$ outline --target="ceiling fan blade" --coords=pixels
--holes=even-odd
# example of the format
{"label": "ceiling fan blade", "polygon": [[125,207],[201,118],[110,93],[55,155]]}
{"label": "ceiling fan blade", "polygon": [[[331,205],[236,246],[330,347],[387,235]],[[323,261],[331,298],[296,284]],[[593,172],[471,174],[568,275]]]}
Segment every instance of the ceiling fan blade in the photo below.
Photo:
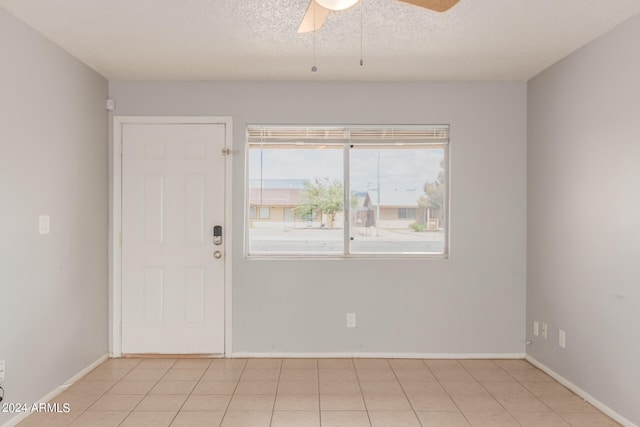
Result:
{"label": "ceiling fan blade", "polygon": [[448,10],[457,4],[459,0],[399,0],[399,1],[439,12],[444,12]]}
{"label": "ceiling fan blade", "polygon": [[308,7],[306,12],[299,26],[298,33],[303,33],[315,31],[321,28],[328,16],[330,12],[330,10],[323,7],[318,4],[313,0],[311,0]]}

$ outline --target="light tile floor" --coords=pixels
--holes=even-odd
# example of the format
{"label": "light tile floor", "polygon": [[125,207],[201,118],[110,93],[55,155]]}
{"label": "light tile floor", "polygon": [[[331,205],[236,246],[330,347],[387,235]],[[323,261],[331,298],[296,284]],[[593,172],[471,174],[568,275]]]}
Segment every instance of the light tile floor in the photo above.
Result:
{"label": "light tile floor", "polygon": [[163,426],[318,427],[489,426],[493,427],[508,426],[614,426],[619,425],[526,361],[518,360],[320,359],[141,359],[125,358],[107,360],[52,401],[70,404],[71,413],[35,413],[24,420],[19,426],[146,426],[159,427]]}

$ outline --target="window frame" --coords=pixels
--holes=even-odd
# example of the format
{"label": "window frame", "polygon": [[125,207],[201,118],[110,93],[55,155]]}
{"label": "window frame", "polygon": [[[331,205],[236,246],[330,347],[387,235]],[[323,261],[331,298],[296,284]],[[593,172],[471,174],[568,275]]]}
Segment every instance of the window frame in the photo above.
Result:
{"label": "window frame", "polygon": [[[334,260],[357,259],[405,259],[446,260],[450,258],[450,236],[451,232],[450,195],[450,179],[451,173],[450,150],[450,125],[297,125],[264,125],[247,124],[246,131],[245,147],[244,218],[244,244],[243,251],[245,259],[254,260]],[[250,203],[249,194],[249,150],[257,144],[250,140],[250,129],[281,129],[285,128],[317,130],[356,129],[371,130],[371,129],[407,131],[437,129],[446,129],[446,139],[437,142],[413,141],[405,144],[418,146],[431,145],[443,145],[444,185],[443,204],[444,210],[443,219],[444,225],[443,230],[444,236],[442,253],[392,252],[375,253],[371,252],[360,252],[352,253],[350,249],[351,244],[350,203],[351,194],[350,183],[350,151],[355,145],[388,146],[393,143],[388,140],[351,141],[347,138],[340,138],[343,148],[343,158],[344,224],[343,253],[275,253],[271,254],[263,253],[254,254],[250,253],[250,231],[251,221],[248,217]],[[295,145],[294,141],[288,142],[282,141],[282,145]],[[324,140],[320,139],[314,143],[320,143]]]}

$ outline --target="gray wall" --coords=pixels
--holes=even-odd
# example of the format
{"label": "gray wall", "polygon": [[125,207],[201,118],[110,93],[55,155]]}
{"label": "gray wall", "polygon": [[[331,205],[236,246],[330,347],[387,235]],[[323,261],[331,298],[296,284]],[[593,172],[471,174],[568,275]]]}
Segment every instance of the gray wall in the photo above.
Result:
{"label": "gray wall", "polygon": [[[529,354],[635,423],[640,424],[640,292],[640,85],[640,17],[639,15],[548,69],[530,81],[528,87],[528,234],[527,333],[534,344],[527,349]],[[550,331],[549,340],[533,337],[531,332],[533,320],[549,322]],[[567,331],[567,348],[563,351],[556,344],[559,327]]]}
{"label": "gray wall", "polygon": [[[234,121],[233,203],[233,352],[269,353],[350,352],[487,354],[524,353],[525,326],[526,134],[526,83],[348,83],[120,82],[110,82],[110,96],[116,100],[116,115],[230,115]],[[451,124],[451,255],[449,260],[319,260],[315,261],[253,260],[243,259],[244,161],[245,129],[247,123],[329,124],[334,123]],[[357,312],[358,328],[345,329],[345,312]]]}
{"label": "gray wall", "polygon": [[[0,360],[6,360],[5,400],[9,402],[30,402],[45,395],[107,352],[107,241],[108,225],[107,116],[104,106],[108,85],[106,80],[30,29],[0,8],[0,272]],[[41,213],[51,215],[51,235],[38,235],[38,217]],[[0,412],[0,425],[13,415]]]}

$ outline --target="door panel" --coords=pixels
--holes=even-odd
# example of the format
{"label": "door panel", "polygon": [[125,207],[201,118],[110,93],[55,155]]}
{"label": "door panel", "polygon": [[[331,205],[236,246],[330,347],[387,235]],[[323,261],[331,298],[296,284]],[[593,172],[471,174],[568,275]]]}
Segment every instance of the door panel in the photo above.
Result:
{"label": "door panel", "polygon": [[212,233],[214,225],[224,225],[225,156],[221,153],[225,145],[225,126],[220,124],[123,124],[122,215],[122,352],[126,354],[140,353],[189,354],[224,354],[224,258],[214,259],[214,250],[223,250],[223,246],[214,246]]}
{"label": "door panel", "polygon": [[164,195],[164,175],[146,174],[142,176],[143,183],[142,188],[142,225],[144,232],[144,243],[148,245],[154,244],[159,245],[163,244],[164,228],[164,205],[163,201]]}

